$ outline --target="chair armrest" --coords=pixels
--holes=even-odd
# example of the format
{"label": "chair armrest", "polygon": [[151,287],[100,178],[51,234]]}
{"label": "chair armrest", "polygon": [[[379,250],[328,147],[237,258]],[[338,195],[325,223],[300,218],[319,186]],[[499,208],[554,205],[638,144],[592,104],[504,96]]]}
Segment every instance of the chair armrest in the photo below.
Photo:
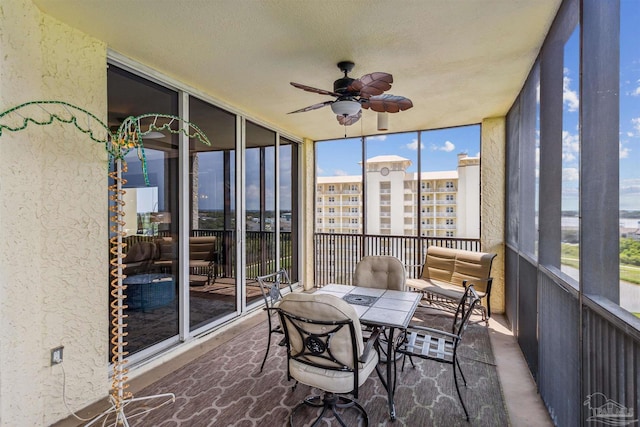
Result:
{"label": "chair armrest", "polygon": [[368,355],[372,348],[377,344],[381,331],[379,327],[373,329],[371,334],[367,340],[365,347],[362,354],[358,360],[363,363],[368,359]]}
{"label": "chair armrest", "polygon": [[462,283],[465,288],[467,287],[466,285],[468,282],[471,286],[472,285],[477,282],[483,282],[490,283],[492,280],[492,278],[489,278],[485,279],[477,279],[469,280],[465,279]]}
{"label": "chair armrest", "polygon": [[485,279],[463,280],[462,284],[465,290],[470,286],[474,285],[475,283],[482,282],[487,283],[485,292],[484,290],[484,295],[480,298],[483,298],[490,294],[492,283],[493,278],[491,277]]}

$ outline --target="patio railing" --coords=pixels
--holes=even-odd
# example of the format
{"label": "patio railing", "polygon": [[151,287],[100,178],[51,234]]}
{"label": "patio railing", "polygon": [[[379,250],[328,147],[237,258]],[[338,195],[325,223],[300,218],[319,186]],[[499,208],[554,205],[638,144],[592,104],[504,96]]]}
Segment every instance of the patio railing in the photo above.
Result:
{"label": "patio railing", "polygon": [[320,287],[332,283],[351,284],[353,272],[357,263],[364,255],[388,255],[398,257],[408,268],[409,277],[415,277],[421,273],[420,265],[424,262],[427,246],[437,246],[474,251],[480,251],[480,239],[403,236],[314,233],[314,287]]}

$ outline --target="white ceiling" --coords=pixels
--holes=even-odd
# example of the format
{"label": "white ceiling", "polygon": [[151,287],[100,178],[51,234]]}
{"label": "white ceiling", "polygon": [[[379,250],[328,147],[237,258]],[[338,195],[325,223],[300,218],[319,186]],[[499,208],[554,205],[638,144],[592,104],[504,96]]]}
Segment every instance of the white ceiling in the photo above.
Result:
{"label": "white ceiling", "polygon": [[[345,128],[339,125],[329,107],[303,113],[286,114],[291,111],[334,98],[297,89],[289,85],[291,81],[331,91],[333,81],[342,76],[335,63],[344,60],[352,60],[356,65],[350,76],[355,77],[378,71],[388,72],[395,77],[390,93],[411,98],[413,109],[390,115],[390,132],[437,128],[480,122],[483,118],[505,115],[523,84],[561,0],[180,0],[33,0],[43,12],[107,43],[109,48],[212,96],[216,99],[292,135],[318,140],[344,137]],[[376,113],[364,109],[361,121],[347,128],[347,136],[376,135]]]}

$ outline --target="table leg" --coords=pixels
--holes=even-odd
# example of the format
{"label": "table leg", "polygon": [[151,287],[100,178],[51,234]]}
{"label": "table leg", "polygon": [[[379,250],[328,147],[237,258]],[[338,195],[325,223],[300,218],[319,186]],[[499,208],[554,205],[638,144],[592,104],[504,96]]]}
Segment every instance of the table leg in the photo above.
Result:
{"label": "table leg", "polygon": [[395,328],[390,327],[388,331],[387,350],[387,361],[386,365],[388,401],[390,418],[392,421],[396,419],[396,415],[394,399],[396,384],[396,370],[395,357],[394,336]]}

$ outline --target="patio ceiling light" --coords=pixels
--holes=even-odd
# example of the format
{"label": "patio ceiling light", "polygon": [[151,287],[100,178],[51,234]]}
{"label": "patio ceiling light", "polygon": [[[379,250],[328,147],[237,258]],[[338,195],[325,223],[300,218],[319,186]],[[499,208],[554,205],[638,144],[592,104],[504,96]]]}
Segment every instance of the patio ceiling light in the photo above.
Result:
{"label": "patio ceiling light", "polygon": [[331,104],[331,108],[333,112],[337,115],[342,116],[350,116],[356,114],[360,111],[361,107],[360,103],[356,101],[350,100],[337,100]]}

